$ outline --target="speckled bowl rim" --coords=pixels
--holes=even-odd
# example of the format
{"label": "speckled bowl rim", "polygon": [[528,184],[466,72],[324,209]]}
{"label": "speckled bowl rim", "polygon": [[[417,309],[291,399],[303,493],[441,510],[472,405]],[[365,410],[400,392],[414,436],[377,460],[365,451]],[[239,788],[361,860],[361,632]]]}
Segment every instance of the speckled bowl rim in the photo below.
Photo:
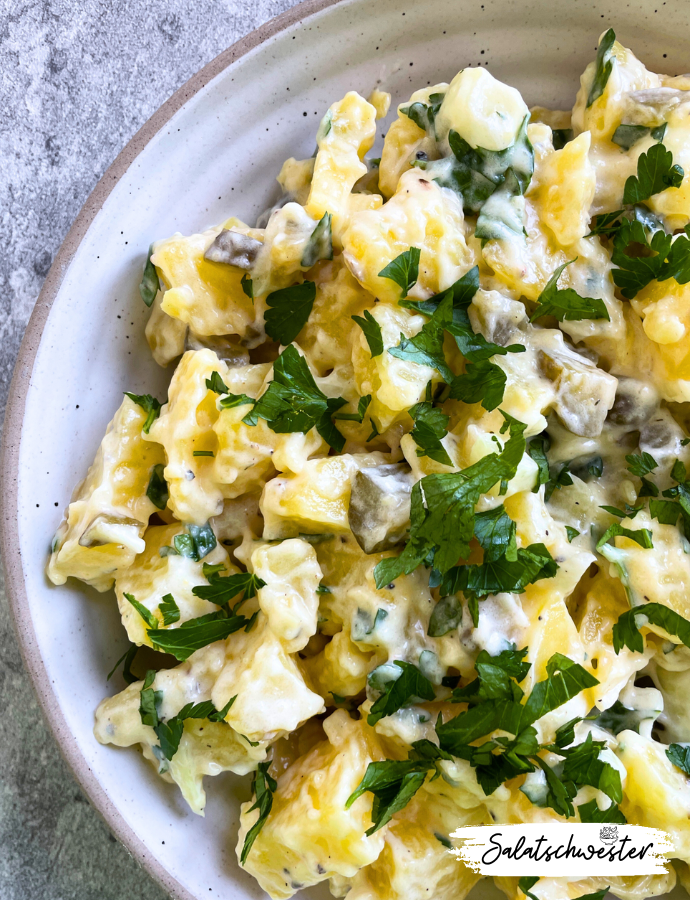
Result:
{"label": "speckled bowl rim", "polygon": [[0,455],[0,479],[3,487],[0,502],[0,549],[2,553],[7,592],[24,664],[29,674],[40,705],[62,755],[80,786],[111,831],[145,870],[177,900],[198,900],[195,896],[167,871],[127,823],[92,771],[67,723],[55,696],[38,644],[31,620],[22,568],[18,526],[18,480],[19,450],[27,394],[40,341],[50,310],[73,258],[95,217],[116,185],[150,141],[185,103],[207,85],[210,81],[245,55],[289,27],[344,0],[304,0],[295,6],[257,28],[226,49],[183,84],[148,120],[121,151],[94,188],[71,227],[49,271],[29,321],[18,355],[8,396]]}

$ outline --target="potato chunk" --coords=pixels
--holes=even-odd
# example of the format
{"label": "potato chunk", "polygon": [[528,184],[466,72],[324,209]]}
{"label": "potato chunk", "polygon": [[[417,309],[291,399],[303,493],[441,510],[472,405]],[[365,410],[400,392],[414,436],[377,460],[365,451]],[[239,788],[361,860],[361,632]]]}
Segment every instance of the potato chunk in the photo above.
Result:
{"label": "potato chunk", "polygon": [[310,637],[316,633],[318,605],[318,595],[316,591],[323,576],[313,547],[305,541],[293,539],[284,541],[277,545],[266,545],[254,551],[251,562],[254,573],[266,583],[258,592],[258,603],[268,619],[269,627],[282,642],[289,653],[294,653],[304,648]]}
{"label": "potato chunk", "polygon": [[[256,840],[244,866],[273,899],[289,898],[299,890],[337,875],[351,877],[362,867],[374,861],[383,848],[384,834],[379,832],[368,837],[364,833],[371,823],[371,794],[364,794],[348,810],[345,803],[363,776],[369,762],[385,758],[376,734],[363,720],[354,721],[343,711],[337,711],[323,723],[328,740],[320,743],[279,777],[271,812]],[[237,853],[239,859],[247,832],[258,816],[258,812],[250,812],[251,801],[242,805]]]}
{"label": "potato chunk", "polygon": [[131,565],[136,555],[144,550],[143,534],[150,516],[157,509],[146,494],[153,467],[164,460],[161,445],[144,439],[142,429],[148,413],[126,396],[108,428],[86,477],[75,489],[65,515],[55,535],[47,568],[48,577],[55,584],[64,584],[68,577],[75,577],[103,592],[113,585],[116,572]]}

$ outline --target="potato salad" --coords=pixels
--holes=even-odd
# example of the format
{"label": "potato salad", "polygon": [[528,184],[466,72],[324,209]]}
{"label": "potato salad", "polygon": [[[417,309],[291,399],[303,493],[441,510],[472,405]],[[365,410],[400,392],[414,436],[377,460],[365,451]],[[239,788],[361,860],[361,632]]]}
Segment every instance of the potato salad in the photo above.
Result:
{"label": "potato salad", "polygon": [[572,112],[527,107],[519,92],[480,67],[462,69],[451,82],[422,87],[399,105],[378,159],[369,155],[392,97],[377,89],[366,99],[354,90],[332,104],[319,125],[311,159],[287,159],[277,177],[283,197],[252,226],[233,216],[201,233],[154,240],[139,291],[151,314],[145,332],[155,361],[173,370],[166,399],[127,392],[53,539],[47,573],[56,585],[74,577],[102,592],[113,590],[130,645],[111,677],[128,685],[96,709],[95,738],[116,748],[137,747],[162,779],[175,784],[193,812],[203,816],[210,776],[229,771],[247,777],[247,797],[238,820],[237,861],[276,900],[322,882],[347,900],[462,900],[480,878],[453,855],[455,830],[466,825],[563,822],[630,823],[666,829],[676,850],[663,875],[495,880],[509,900],[567,900],[611,891],[623,900],[641,900],[690,882],[690,77],[654,74],[607,30],[582,76]]}

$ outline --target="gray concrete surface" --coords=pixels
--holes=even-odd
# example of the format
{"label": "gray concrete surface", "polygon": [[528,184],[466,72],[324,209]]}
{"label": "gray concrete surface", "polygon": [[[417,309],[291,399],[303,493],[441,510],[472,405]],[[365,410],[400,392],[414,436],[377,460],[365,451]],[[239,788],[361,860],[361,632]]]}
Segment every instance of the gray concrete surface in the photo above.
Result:
{"label": "gray concrete surface", "polygon": [[[206,0],[202,3],[173,0],[0,0],[0,422],[3,416],[11,376],[22,335],[50,264],[78,211],[101,175],[138,128],[193,73],[241,36],[294,4],[296,0]],[[22,664],[3,589],[0,582],[0,900],[162,900],[166,896],[117,843],[74,782],[46,726]]]}

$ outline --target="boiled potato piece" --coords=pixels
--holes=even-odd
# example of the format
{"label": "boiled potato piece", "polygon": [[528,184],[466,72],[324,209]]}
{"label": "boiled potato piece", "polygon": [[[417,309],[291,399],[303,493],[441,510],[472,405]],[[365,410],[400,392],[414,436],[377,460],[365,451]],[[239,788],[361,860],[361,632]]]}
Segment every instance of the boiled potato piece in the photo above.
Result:
{"label": "boiled potato piece", "polygon": [[[155,243],[151,259],[166,289],[163,295],[160,308],[163,313],[186,324],[198,335],[213,335],[236,334],[253,346],[261,342],[264,338],[261,322],[261,307],[251,301],[242,288],[241,281],[246,272],[238,267],[209,260],[204,256],[224,227],[219,226],[208,231],[187,237],[177,234],[166,240]],[[236,226],[245,233],[255,233],[235,219],[231,219],[225,224]],[[155,346],[160,343],[156,337]],[[153,337],[155,325],[151,329]]]}
{"label": "boiled potato piece", "polygon": [[344,258],[351,272],[364,288],[381,300],[396,304],[401,294],[401,288],[391,278],[380,277],[380,272],[394,259],[414,246],[421,250],[418,282],[411,292],[415,297],[426,298],[450,286],[474,265],[473,251],[466,243],[462,205],[459,197],[452,192],[441,188],[420,169],[411,169],[401,175],[395,194],[380,209],[363,211],[352,216],[350,225],[343,239]]}
{"label": "boiled potato piece", "polygon": [[340,101],[331,106],[321,124],[317,136],[318,148],[306,211],[317,220],[330,211],[332,217],[331,224],[335,246],[340,248],[343,234],[353,210],[373,209],[382,202],[377,195],[352,195],[354,184],[368,171],[362,159],[373,143],[375,136],[377,111],[375,107],[352,90]]}
{"label": "boiled potato piece", "polygon": [[[375,732],[362,720],[353,722],[345,711],[337,711],[323,723],[327,739],[297,761],[279,777],[271,812],[256,840],[244,866],[271,897],[279,900],[293,896],[298,890],[321,882],[335,875],[350,877],[377,858],[383,848],[384,836],[379,832],[368,837],[364,833],[370,824],[371,795],[365,794],[346,810],[346,801],[363,776],[369,762],[385,757]],[[237,852],[239,859],[246,834],[258,816],[258,812],[250,812],[251,802],[242,805]]]}
{"label": "boiled potato piece", "polygon": [[[203,775],[216,775],[228,770],[243,775],[252,771],[266,756],[266,745],[253,746],[225,723],[194,719],[186,720],[178,751],[170,761],[162,756],[157,736],[152,726],[142,724],[139,708],[143,682],[137,681],[117,695],[104,699],[97,709],[94,733],[100,743],[123,747],[139,745],[145,757],[164,780],[176,783],[193,812],[203,816],[206,796],[203,786]],[[159,717],[168,720],[177,714],[185,704],[209,700],[213,685],[222,667],[225,656],[223,641],[199,650],[186,662],[174,668],[157,672],[152,688],[160,693]]]}
{"label": "boiled potato piece", "polygon": [[127,568],[144,549],[143,534],[150,516],[158,509],[146,494],[153,468],[165,460],[160,444],[145,440],[142,430],[147,418],[147,412],[126,396],[111,422],[85,479],[75,488],[70,504],[53,540],[46,573],[54,584],[64,584],[68,577],[78,578],[102,592],[113,586],[116,572]]}
{"label": "boiled potato piece", "polygon": [[258,592],[259,606],[267,617],[270,629],[282,641],[288,653],[294,653],[304,648],[316,630],[319,598],[317,592],[322,576],[315,552],[311,545],[301,540],[286,540],[277,545],[267,545],[255,550],[252,556],[253,573],[266,583]]}

